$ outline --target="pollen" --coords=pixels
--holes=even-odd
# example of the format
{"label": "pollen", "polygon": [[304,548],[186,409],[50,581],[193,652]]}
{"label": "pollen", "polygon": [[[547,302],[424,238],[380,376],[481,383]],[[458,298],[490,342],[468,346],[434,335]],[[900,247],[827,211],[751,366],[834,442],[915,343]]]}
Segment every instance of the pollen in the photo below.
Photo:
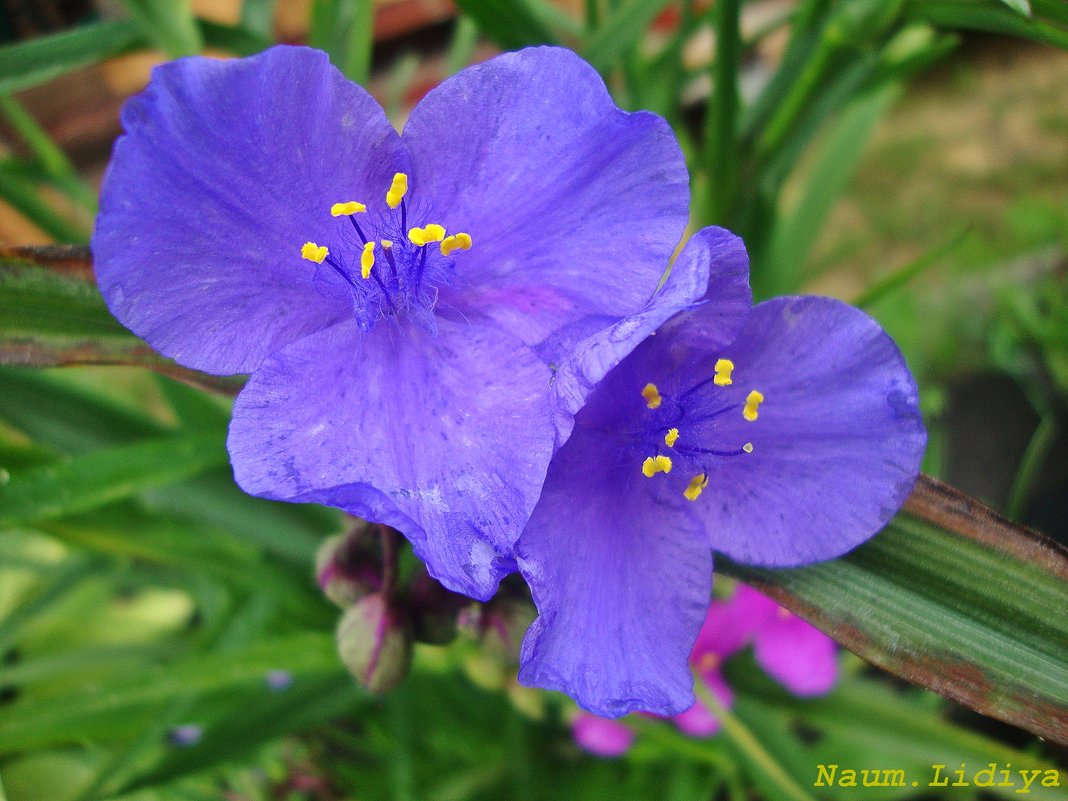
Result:
{"label": "pollen", "polygon": [[735,366],[731,360],[723,358],[717,360],[714,366],[715,375],[714,380],[714,384],[718,386],[727,386],[732,384],[731,374]]}
{"label": "pollen", "polygon": [[660,407],[662,400],[656,385],[652,383],[648,383],[641,391],[641,395],[645,399],[648,409],[656,409]]}
{"label": "pollen", "polygon": [[746,453],[749,454],[753,452],[754,448],[753,444],[751,442],[747,442],[742,446],[742,450]]}
{"label": "pollen", "polygon": [[746,420],[751,422],[756,420],[758,416],[758,407],[765,399],[762,393],[754,389],[747,395],[743,411],[743,415]]}
{"label": "pollen", "polygon": [[366,205],[355,201],[334,203],[331,207],[331,215],[335,217],[349,215],[366,212]]}
{"label": "pollen", "polygon": [[670,447],[673,447],[679,436],[679,432],[677,428],[672,428],[668,430],[665,436],[665,444]]}
{"label": "pollen", "polygon": [[683,492],[684,497],[691,501],[696,501],[701,494],[703,490],[708,484],[708,476],[704,472],[693,477],[689,482],[687,487]]}
{"label": "pollen", "polygon": [[373,240],[364,244],[360,259],[361,271],[361,277],[365,279],[369,278],[373,266],[375,262],[374,248],[376,243]]}
{"label": "pollen", "polygon": [[301,257],[314,263],[321,264],[330,252],[326,246],[319,246],[314,243],[309,241],[304,244],[301,249]]}
{"label": "pollen", "polygon": [[456,250],[469,250],[472,245],[472,240],[469,234],[461,232],[457,234],[447,236],[441,241],[440,248],[442,255],[449,256]]}
{"label": "pollen", "polygon": [[386,201],[388,206],[392,209],[397,208],[400,204],[408,190],[408,176],[404,173],[399,172],[394,175],[391,186],[386,195]]}
{"label": "pollen", "polygon": [[642,467],[642,474],[650,478],[661,472],[665,473],[670,473],[672,466],[672,461],[669,457],[662,455],[658,455],[654,457],[647,457],[644,461]]}

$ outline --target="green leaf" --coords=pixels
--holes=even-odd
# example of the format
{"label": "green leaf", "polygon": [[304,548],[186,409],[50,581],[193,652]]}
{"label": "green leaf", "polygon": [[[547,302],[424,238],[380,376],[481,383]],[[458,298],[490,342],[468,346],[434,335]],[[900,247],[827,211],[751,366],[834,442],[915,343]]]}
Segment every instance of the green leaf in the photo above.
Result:
{"label": "green leaf", "polygon": [[1063,744],[1068,737],[1068,618],[1055,612],[1068,607],[1068,556],[1062,548],[1018,527],[955,490],[923,476],[903,510],[879,535],[842,559],[798,569],[769,570],[720,561],[720,569],[761,589],[872,663],[979,711]]}
{"label": "green leaf", "polygon": [[258,31],[244,27],[236,27],[215,22],[210,20],[198,19],[197,22],[206,47],[223,50],[238,56],[246,56],[253,55],[266,49],[273,44],[272,40]]}
{"label": "green leaf", "polygon": [[102,61],[107,58],[145,46],[145,38],[134,21],[116,21],[95,23],[59,33],[15,44],[0,47],[0,94],[8,94],[40,84],[76,69]]}
{"label": "green leaf", "polygon": [[1005,7],[981,5],[971,2],[955,2],[951,0],[913,0],[908,6],[909,17],[919,19],[944,28],[982,31],[1025,38],[1068,49],[1068,31],[1036,18],[1027,18]]}
{"label": "green leaf", "polygon": [[11,474],[9,480],[0,487],[0,529],[85,511],[132,496],[145,489],[172,483],[226,463],[227,455],[220,436],[202,436],[151,440],[90,452],[60,464],[43,466]]}
{"label": "green leaf", "polygon": [[712,66],[713,93],[708,106],[705,122],[705,158],[707,174],[713,179],[709,182],[710,196],[708,221],[714,224],[727,225],[733,204],[738,176],[739,155],[737,144],[739,100],[738,82],[741,57],[740,0],[721,0],[713,9],[716,38],[715,56]]}
{"label": "green leaf", "polygon": [[667,0],[629,0],[609,16],[595,33],[589,37],[581,52],[584,58],[598,70],[607,70],[621,57],[637,46],[646,33],[651,22],[667,4]]}
{"label": "green leaf", "polygon": [[53,239],[65,243],[79,243],[88,240],[89,231],[73,222],[59,212],[43,198],[40,192],[41,176],[32,176],[33,169],[28,171],[25,167],[12,159],[0,160],[0,198]]}
{"label": "green leaf", "polygon": [[534,0],[456,0],[456,4],[462,12],[476,23],[481,31],[503,49],[507,50],[518,49],[532,45],[556,43],[556,37],[542,21],[539,14],[532,10]]}
{"label": "green leaf", "polygon": [[203,48],[204,43],[199,29],[194,18],[189,0],[122,0],[123,4],[129,12],[146,38],[172,59],[199,53]]}
{"label": "green leaf", "polygon": [[326,51],[330,56],[331,62],[353,81],[364,86],[369,78],[373,38],[374,4],[371,0],[314,0],[308,44]]}
{"label": "green leaf", "polygon": [[1029,0],[1001,0],[1006,6],[1022,16],[1028,17],[1032,17],[1032,9]]}

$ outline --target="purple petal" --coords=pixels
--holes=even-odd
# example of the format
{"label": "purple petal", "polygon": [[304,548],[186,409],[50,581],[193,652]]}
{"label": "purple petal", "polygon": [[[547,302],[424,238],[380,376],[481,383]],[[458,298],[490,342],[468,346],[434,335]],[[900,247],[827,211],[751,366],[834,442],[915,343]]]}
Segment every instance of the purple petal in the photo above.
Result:
{"label": "purple petal", "polygon": [[[505,55],[467,69],[435,88],[414,110],[402,134],[413,162],[413,191],[448,229],[470,232],[474,245],[457,267],[467,284],[446,298],[469,315],[485,314],[532,346],[543,342],[558,330],[590,316],[620,319],[642,308],[654,292],[686,225],[689,195],[687,170],[674,134],[666,121],[648,112],[626,113],[617,108],[597,73],[571,51],[554,48],[535,48]],[[564,354],[558,346],[548,360],[559,363]]]}
{"label": "purple petal", "polygon": [[347,293],[331,292],[329,271],[299,257],[303,242],[328,243],[339,225],[328,213],[333,202],[378,199],[387,191],[393,172],[408,164],[402,143],[376,102],[329,64],[326,54],[305,48],[277,47],[242,61],[188,58],[158,67],[147,90],[124,106],[122,118],[126,134],[118,142],[102,189],[101,210],[93,240],[97,279],[108,305],[118,319],[161,352],[190,367],[221,374],[253,371],[272,352],[352,313]]}
{"label": "purple petal", "polygon": [[[703,432],[706,447],[737,448],[750,441],[754,451],[719,461],[695,509],[705,519],[712,548],[747,564],[781,567],[802,565],[842,555],[878,532],[902,505],[917,477],[926,440],[916,386],[897,347],[875,321],[857,309],[830,298],[798,297],[772,300],[756,306],[735,342],[718,354],[735,362],[733,385],[718,390],[717,405],[737,408],[714,422],[715,443]],[[745,421],[740,410],[748,393],[755,388],[766,397],[754,422]]]}
{"label": "purple petal", "polygon": [[624,357],[675,314],[692,306],[700,297],[706,301],[700,311],[690,316],[700,320],[703,342],[713,341],[722,344],[730,342],[742,327],[751,307],[751,293],[748,282],[748,259],[742,240],[725,229],[709,227],[695,233],[677,258],[665,283],[641,311],[579,342],[557,372],[553,384],[554,399],[560,442],[569,435],[573,416],[584,403],[591,389]]}
{"label": "purple petal", "polygon": [[[721,722],[699,698],[689,709],[679,715],[673,716],[672,720],[681,731],[693,737],[709,737],[717,733],[721,727]],[[719,671],[715,670],[703,675],[701,679],[723,707],[729,709],[733,706],[734,694]]]}
{"label": "purple petal", "polygon": [[754,645],[757,662],[770,675],[795,695],[804,697],[824,694],[832,689],[837,679],[838,671],[837,648],[832,639],[797,616],[780,608],[773,623],[757,632]]}
{"label": "purple petal", "polygon": [[575,742],[583,749],[598,756],[612,758],[621,756],[629,750],[633,743],[635,735],[633,729],[617,721],[607,719],[586,713],[579,713],[572,722],[572,732]]}
{"label": "purple petal", "polygon": [[591,713],[614,718],[636,709],[666,715],[682,712],[693,703],[692,682],[687,659],[706,609],[711,586],[711,555],[702,531],[685,509],[655,500],[637,466],[621,461],[617,441],[579,426],[553,460],[541,499],[516,547],[519,566],[531,589],[540,615],[528,631],[522,647],[520,680],[527,685],[564,691]]}
{"label": "purple petal", "polygon": [[743,584],[733,597],[725,601],[713,601],[710,605],[705,619],[690,657],[693,664],[699,669],[707,657],[713,657],[716,663],[731,656],[745,646],[749,641],[755,628],[759,625],[762,618],[759,614],[754,615],[751,607],[743,602],[739,604]]}
{"label": "purple petal", "polygon": [[501,576],[514,569],[510,551],[537,499],[552,449],[553,431],[546,393],[549,371],[528,348],[500,331],[439,319],[436,337],[411,324],[379,325],[365,338],[351,319],[308,337],[267,359],[246,385],[235,404],[228,444],[237,482],[248,492],[274,499],[332,504],[366,519],[391,525],[406,534],[434,577],[453,590],[484,600],[492,595]]}

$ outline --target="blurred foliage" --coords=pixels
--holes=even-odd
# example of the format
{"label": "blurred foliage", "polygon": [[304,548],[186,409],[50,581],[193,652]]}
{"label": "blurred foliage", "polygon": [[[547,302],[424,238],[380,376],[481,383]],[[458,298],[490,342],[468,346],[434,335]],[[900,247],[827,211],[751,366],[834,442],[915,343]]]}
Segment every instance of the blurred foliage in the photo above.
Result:
{"label": "blurred foliage", "polygon": [[[318,543],[346,526],[335,510],[272,503],[243,495],[232,482],[223,445],[230,401],[132,367],[50,371],[0,368],[0,801],[90,801],[106,799],[584,799],[907,798],[930,792],[929,788],[812,788],[815,764],[833,762],[927,777],[933,764],[1047,769],[1057,754],[1032,738],[996,739],[970,719],[952,721],[943,702],[929,693],[894,686],[848,655],[840,688],[821,700],[796,700],[763,676],[747,653],[727,665],[738,698],[721,736],[695,741],[661,721],[636,717],[637,744],[624,760],[604,761],[582,754],[569,738],[570,701],[517,687],[507,655],[468,635],[447,647],[417,646],[413,673],[399,690],[380,698],[357,688],[338,660],[332,631],[339,614],[315,587],[313,561]],[[713,6],[677,0],[584,0],[580,19],[540,0],[460,0],[441,77],[471,61],[481,36],[504,49],[549,42],[574,48],[600,70],[621,106],[654,110],[673,124],[692,170],[692,226],[728,225],[748,242],[757,296],[794,292],[816,279],[828,252],[850,255],[848,242],[828,240],[828,223],[865,159],[870,138],[919,76],[946,59],[967,32],[983,31],[1068,49],[1068,4],[1054,0],[798,0],[757,31],[742,33],[743,0],[718,0]],[[931,309],[911,289],[952,257],[990,260],[990,246],[966,226],[940,227],[930,245],[865,273],[858,300],[895,333],[919,374],[932,427],[931,471],[940,467],[941,383],[961,363],[1000,371],[1018,380],[1038,420],[1019,467],[1005,511],[1019,517],[1068,425],[1068,308],[1064,262],[1068,225],[1058,209],[1023,201],[1009,221],[1023,242],[1056,249],[1035,277],[983,282],[984,330],[931,334],[961,294]],[[795,590],[827,615],[864,612],[887,654],[900,654],[894,630],[916,629],[924,637],[983,644],[976,665],[1037,672],[1046,703],[1056,702],[1068,655],[1063,627],[1046,618],[1063,607],[1064,584],[1027,573],[1026,562],[996,561],[980,549],[947,550],[945,534],[901,517],[879,546],[813,573],[794,573]],[[58,243],[85,243],[96,204],[92,189],[14,94],[119,54],[154,48],[173,58],[209,48],[246,56],[273,43],[274,0],[244,0],[236,26],[198,18],[187,1],[123,0],[128,18],[91,20],[69,31],[0,47],[0,112],[20,146],[0,159],[0,198]],[[0,363],[9,364],[124,363],[171,369],[113,322],[86,277],[10,253],[0,265]],[[369,0],[312,0],[307,38],[355,81],[387,69],[382,101],[392,116],[402,117],[424,58],[405,49],[387,65],[375,64]],[[765,79],[750,81],[752,59],[773,36],[786,37],[780,60],[759,64]],[[954,789],[952,798],[1017,797],[1014,788]],[[689,59],[687,45],[710,31],[715,57]],[[866,201],[881,210],[887,188],[875,181]],[[1034,787],[1030,797],[1061,799],[1065,790]],[[898,167],[883,158],[891,188]],[[1035,254],[1000,252],[1033,262]]]}

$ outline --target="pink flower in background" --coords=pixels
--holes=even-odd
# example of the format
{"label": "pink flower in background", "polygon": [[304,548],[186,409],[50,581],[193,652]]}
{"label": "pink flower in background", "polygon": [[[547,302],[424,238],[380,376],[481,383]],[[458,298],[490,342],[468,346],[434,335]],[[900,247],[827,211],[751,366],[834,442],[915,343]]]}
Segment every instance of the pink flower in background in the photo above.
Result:
{"label": "pink flower in background", "polygon": [[[837,647],[831,638],[751,587],[740,583],[733,596],[726,600],[712,602],[690,655],[690,665],[698,677],[726,709],[732,707],[734,694],[721,672],[724,661],[751,643],[756,661],[765,672],[797,697],[810,697],[830,692],[837,678]],[[603,718],[583,711],[572,722],[572,732],[576,743],[586,751],[602,757],[617,757],[626,752],[633,743],[635,732],[622,722]],[[693,737],[708,737],[718,733],[721,723],[699,698],[689,709],[670,718],[681,731]]]}

